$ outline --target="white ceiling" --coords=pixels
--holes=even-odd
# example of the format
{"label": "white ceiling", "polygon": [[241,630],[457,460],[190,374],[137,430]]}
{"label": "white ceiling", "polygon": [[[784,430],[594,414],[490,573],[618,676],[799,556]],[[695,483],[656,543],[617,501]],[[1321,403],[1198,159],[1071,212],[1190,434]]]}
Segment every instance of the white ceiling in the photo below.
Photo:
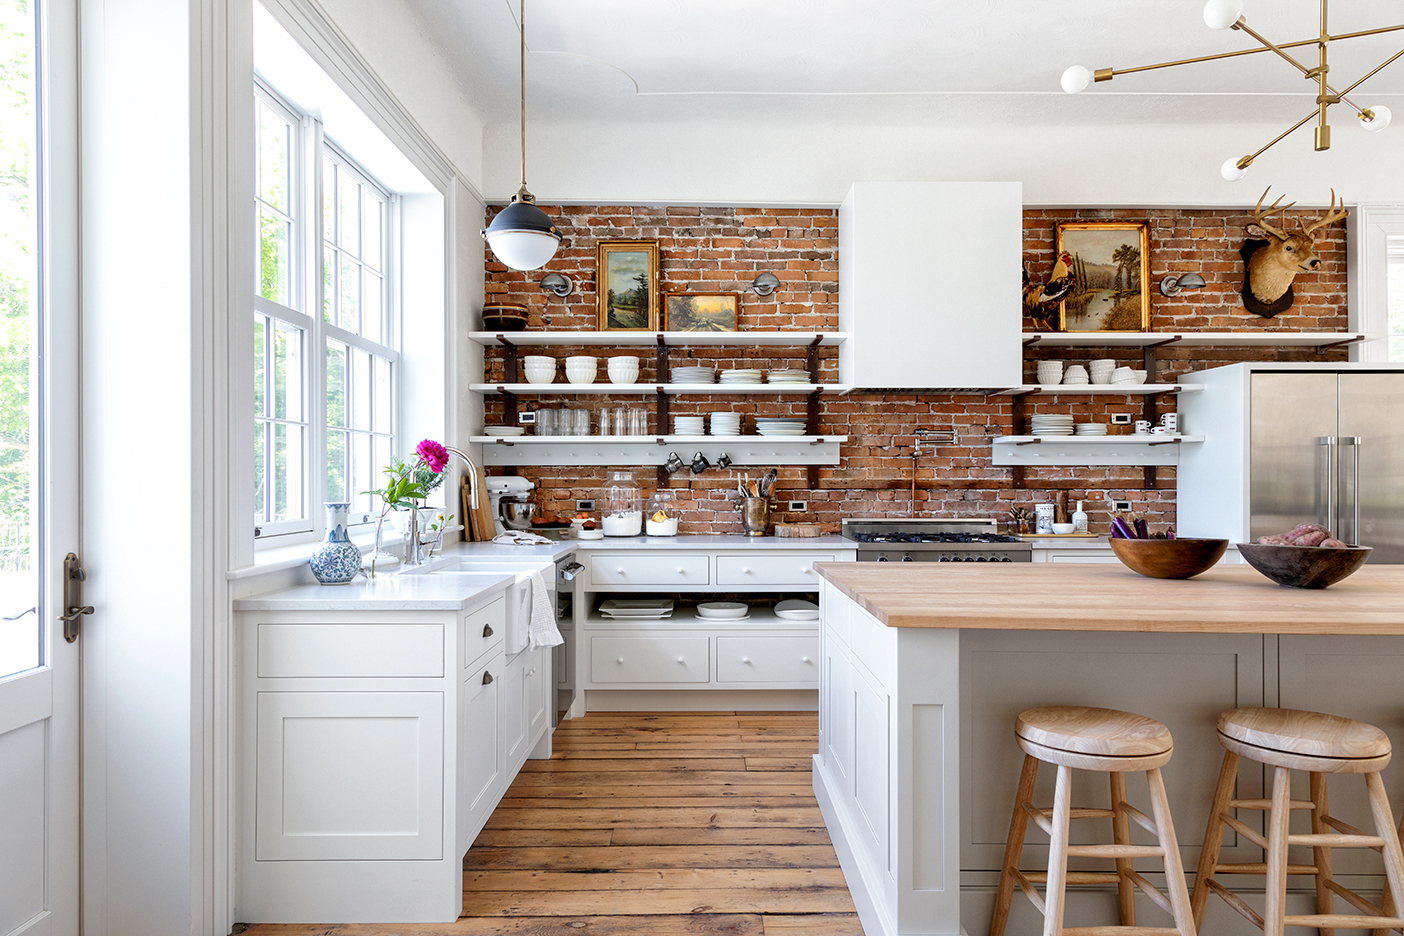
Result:
{"label": "white ceiling", "polygon": [[[1068,65],[1126,67],[1253,46],[1243,32],[1209,30],[1201,20],[1202,0],[526,0],[528,120],[609,124],[750,123],[758,127],[827,122],[847,125],[892,126],[1013,120],[1037,124],[1151,124],[1294,120],[1312,108],[1315,89],[1271,53],[1125,76],[1070,97],[1058,89],[1059,76]],[[445,53],[490,130],[517,123],[516,0],[408,0]],[[1287,42],[1315,36],[1319,6],[1311,0],[1247,0],[1245,16],[1272,41]],[[1404,32],[1352,40],[1333,46],[1331,79],[1339,88],[1404,47]],[[1392,0],[1356,0],[1332,6],[1332,33],[1404,22],[1404,6]],[[1403,60],[1364,84],[1357,99],[1404,106]],[[1307,46],[1295,53],[1310,66],[1315,50]]]}

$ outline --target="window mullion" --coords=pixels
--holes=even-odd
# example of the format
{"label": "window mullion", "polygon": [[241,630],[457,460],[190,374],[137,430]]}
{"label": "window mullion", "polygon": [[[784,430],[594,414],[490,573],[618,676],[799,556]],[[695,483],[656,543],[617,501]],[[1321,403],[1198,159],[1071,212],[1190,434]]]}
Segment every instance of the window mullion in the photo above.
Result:
{"label": "window mullion", "polygon": [[[319,505],[327,500],[326,403],[326,356],[325,337],[321,329],[323,308],[321,250],[322,226],[321,196],[322,190],[321,155],[323,142],[321,122],[304,116],[299,165],[306,181],[302,205],[307,222],[299,242],[306,260],[304,267],[304,293],[309,322],[309,376],[311,391],[307,413],[309,425],[308,436],[311,448],[309,479],[313,503]],[[318,510],[314,528],[319,535],[325,535],[325,512]]]}

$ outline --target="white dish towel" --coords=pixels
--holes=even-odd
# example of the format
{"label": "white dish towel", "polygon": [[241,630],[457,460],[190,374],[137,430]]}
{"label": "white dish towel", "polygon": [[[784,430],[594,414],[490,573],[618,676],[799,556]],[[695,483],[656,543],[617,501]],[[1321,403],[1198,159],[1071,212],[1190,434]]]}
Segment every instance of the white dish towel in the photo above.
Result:
{"label": "white dish towel", "polygon": [[496,535],[492,541],[499,544],[516,545],[543,545],[553,543],[550,539],[528,531],[510,530]]}
{"label": "white dish towel", "polygon": [[538,569],[519,574],[518,582],[525,576],[530,578],[532,595],[531,614],[528,630],[527,649],[558,646],[564,642],[555,621],[555,609],[550,607],[549,596],[543,575]]}

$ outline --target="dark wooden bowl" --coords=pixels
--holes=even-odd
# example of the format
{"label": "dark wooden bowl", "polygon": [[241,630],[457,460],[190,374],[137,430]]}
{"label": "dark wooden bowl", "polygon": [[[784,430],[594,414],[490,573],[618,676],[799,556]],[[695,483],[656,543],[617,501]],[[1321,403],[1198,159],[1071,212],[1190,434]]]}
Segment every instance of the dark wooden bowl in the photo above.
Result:
{"label": "dark wooden bowl", "polygon": [[1225,553],[1228,543],[1225,539],[1180,538],[1174,539],[1128,539],[1114,538],[1109,541],[1113,551],[1123,564],[1142,575],[1155,578],[1184,579],[1200,574],[1215,565]]}
{"label": "dark wooden bowl", "polygon": [[526,328],[528,321],[528,311],[526,306],[517,304],[498,303],[485,305],[483,310],[482,317],[484,330],[493,331],[520,331]]}
{"label": "dark wooden bowl", "polygon": [[1240,543],[1237,547],[1246,562],[1265,576],[1281,585],[1300,588],[1323,588],[1345,579],[1365,563],[1373,548],[1369,547],[1326,548],[1322,547]]}

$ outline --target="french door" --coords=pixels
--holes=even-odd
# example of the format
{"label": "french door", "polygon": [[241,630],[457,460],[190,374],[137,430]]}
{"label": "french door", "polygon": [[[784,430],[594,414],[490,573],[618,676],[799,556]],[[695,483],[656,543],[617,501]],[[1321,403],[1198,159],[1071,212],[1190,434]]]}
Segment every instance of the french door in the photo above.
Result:
{"label": "french door", "polygon": [[78,370],[76,25],[73,0],[0,0],[0,936],[24,933],[65,936],[79,931],[79,687],[81,639],[65,640],[65,555],[80,551]]}

